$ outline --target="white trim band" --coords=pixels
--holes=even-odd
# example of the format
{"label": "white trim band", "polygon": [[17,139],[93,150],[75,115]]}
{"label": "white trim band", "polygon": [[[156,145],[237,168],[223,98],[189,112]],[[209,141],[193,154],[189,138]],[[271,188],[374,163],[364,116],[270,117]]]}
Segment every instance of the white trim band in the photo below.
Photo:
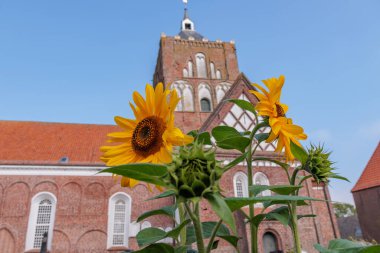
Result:
{"label": "white trim band", "polygon": [[0,175],[15,175],[19,176],[22,175],[59,176],[109,176],[113,175],[109,173],[99,174],[95,174],[102,170],[108,167],[102,166],[67,166],[69,165],[61,166],[27,165],[0,165]]}

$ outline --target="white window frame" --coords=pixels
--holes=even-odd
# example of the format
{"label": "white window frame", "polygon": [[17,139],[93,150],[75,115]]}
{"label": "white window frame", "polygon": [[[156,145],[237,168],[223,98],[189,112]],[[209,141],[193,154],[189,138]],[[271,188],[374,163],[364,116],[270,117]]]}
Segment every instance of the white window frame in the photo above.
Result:
{"label": "white window frame", "polygon": [[55,195],[49,192],[39,192],[32,198],[31,202],[29,218],[28,225],[26,240],[26,251],[35,249],[39,248],[34,248],[35,234],[37,223],[38,211],[40,202],[46,199],[48,199],[52,204],[48,234],[48,238],[47,247],[48,251],[51,251],[51,249],[53,234],[55,218],[56,211],[57,199]]}
{"label": "white window frame", "polygon": [[215,69],[215,65],[212,61],[210,64],[210,67],[211,79],[215,79],[216,77]]}
{"label": "white window frame", "polygon": [[240,171],[238,172],[236,172],[233,178],[233,182],[234,192],[235,197],[238,197],[237,186],[237,182],[239,179],[242,183],[242,189],[243,197],[247,197],[249,196],[247,186],[248,188],[248,178],[246,174]]}
{"label": "white window frame", "polygon": [[219,70],[217,70],[215,76],[216,74],[216,79],[222,79],[221,71]]}
{"label": "white window frame", "polygon": [[201,107],[201,100],[204,98],[208,99],[210,103],[210,111],[208,112],[212,112],[213,110],[213,102],[211,93],[211,89],[209,85],[207,83],[201,82],[198,87],[198,91],[199,107],[201,112],[202,112]]}
{"label": "white window frame", "polygon": [[[264,179],[265,183],[260,185],[266,185],[270,186],[270,182],[268,176],[262,172],[256,172],[253,177],[253,184],[256,185],[256,181],[258,180],[258,177],[260,177]],[[271,196],[271,191],[269,190],[264,190],[266,191],[262,191],[258,196],[263,196],[261,197],[267,196]],[[262,206],[263,208],[263,204],[261,203],[257,203],[253,206],[261,208]]]}
{"label": "white window frame", "polygon": [[188,77],[193,77],[193,65],[192,61],[188,61]]}
{"label": "white window frame", "polygon": [[[107,243],[107,247],[108,249],[114,247],[124,247],[122,246],[128,247],[130,230],[130,226],[131,220],[130,221],[131,211],[131,207],[132,201],[131,197],[127,194],[123,192],[116,192],[116,193],[112,195],[109,199],[108,212],[108,222]],[[115,203],[119,200],[124,200],[126,205],[125,221],[125,225],[124,229],[125,229],[124,245],[113,245],[114,225]]]}
{"label": "white window frame", "polygon": [[207,79],[207,69],[206,58],[205,54],[201,53],[197,53],[195,56],[196,59],[197,75],[198,78],[202,78]]}

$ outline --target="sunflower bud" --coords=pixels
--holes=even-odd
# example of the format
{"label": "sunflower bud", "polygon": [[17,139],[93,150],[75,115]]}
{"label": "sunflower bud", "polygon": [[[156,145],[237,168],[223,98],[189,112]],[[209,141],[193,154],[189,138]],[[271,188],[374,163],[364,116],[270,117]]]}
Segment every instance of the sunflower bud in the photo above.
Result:
{"label": "sunflower bud", "polygon": [[311,145],[311,147],[307,149],[308,153],[308,157],[307,160],[303,165],[303,169],[310,173],[317,182],[318,183],[323,182],[327,183],[329,178],[332,176],[337,175],[331,171],[335,169],[332,167],[333,163],[329,158],[331,152],[327,152],[325,151],[323,146],[318,145],[318,146]]}
{"label": "sunflower bud", "polygon": [[170,184],[176,188],[180,197],[188,198],[199,197],[208,192],[212,192],[219,191],[218,181],[221,176],[221,169],[215,159],[215,151],[212,149],[205,150],[201,144],[196,142],[192,145],[181,148],[178,155],[174,156],[173,162],[168,165]]}

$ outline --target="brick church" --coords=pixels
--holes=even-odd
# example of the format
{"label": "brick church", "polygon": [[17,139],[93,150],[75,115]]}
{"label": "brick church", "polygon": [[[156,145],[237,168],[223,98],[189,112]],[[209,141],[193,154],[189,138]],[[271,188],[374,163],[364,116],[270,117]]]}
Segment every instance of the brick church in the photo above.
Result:
{"label": "brick church", "polygon": [[[48,232],[47,246],[49,251],[55,253],[121,252],[130,249],[138,249],[135,236],[141,229],[152,226],[169,231],[174,225],[172,221],[164,217],[152,217],[140,223],[136,222],[138,216],[146,211],[173,204],[173,199],[168,198],[151,201],[145,200],[158,194],[157,190],[150,192],[145,185],[141,183],[132,189],[120,187],[109,175],[94,175],[106,166],[99,159],[101,154],[98,148],[106,143],[106,134],[118,130],[116,126],[108,125],[7,121],[0,121],[0,252],[8,253],[39,252],[44,232]],[[256,123],[252,114],[242,110],[231,103],[223,102],[225,98],[241,98],[257,104],[257,98],[247,91],[251,88],[249,79],[239,71],[235,42],[210,41],[197,32],[185,8],[185,14],[181,24],[181,32],[175,36],[161,35],[154,79],[154,83],[162,82],[177,90],[182,98],[176,109],[175,116],[176,123],[185,133],[196,128],[206,132],[218,125],[229,125],[240,131],[251,129]],[[339,232],[331,204],[327,202],[315,202],[299,209],[303,214],[317,214],[316,218],[300,219],[300,233],[304,252],[316,252],[313,248],[314,243],[327,244],[329,240],[339,237]],[[259,248],[262,253],[277,252],[285,252],[292,248],[292,235],[290,229],[275,221],[266,221],[259,227]],[[226,173],[220,182],[225,195],[243,197],[248,195],[246,188],[248,180],[244,164],[240,164]],[[255,172],[253,179],[255,184],[268,185],[287,183],[284,172],[274,164],[267,162],[254,163]],[[309,180],[301,192],[301,195],[330,200],[328,188]],[[260,148],[259,154],[271,157],[276,156],[273,145],[264,143]],[[218,159],[228,162],[238,155],[232,151],[219,151]],[[204,220],[214,220],[213,212],[206,206],[202,206]],[[244,225],[244,221],[236,219],[242,238],[249,228]],[[233,248],[227,244],[221,244],[217,252],[235,252]],[[261,204],[256,204],[257,212],[262,208]],[[270,195],[271,191],[264,191],[262,195]]]}

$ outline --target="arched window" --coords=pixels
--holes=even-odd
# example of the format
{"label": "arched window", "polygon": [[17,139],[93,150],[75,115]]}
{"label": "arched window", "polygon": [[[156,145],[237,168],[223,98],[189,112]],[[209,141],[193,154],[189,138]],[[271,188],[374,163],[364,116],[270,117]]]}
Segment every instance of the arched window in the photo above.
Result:
{"label": "arched window", "polygon": [[193,77],[193,65],[192,61],[188,61],[188,77]]}
{"label": "arched window", "polygon": [[231,85],[228,83],[221,83],[216,86],[216,91],[217,103],[220,103],[228,90],[230,89]]}
{"label": "arched window", "polygon": [[183,90],[183,94],[182,98],[183,102],[183,111],[194,111],[194,106],[193,91],[190,85],[185,85],[184,89]]}
{"label": "arched window", "polygon": [[26,250],[39,249],[41,248],[42,241],[44,233],[47,232],[48,236],[47,249],[51,251],[51,245],[53,236],[53,232],[55,216],[56,207],[57,199],[52,193],[48,192],[41,192],[34,196],[31,203],[27,235],[26,240]]}
{"label": "arched window", "polygon": [[215,66],[213,62],[210,63],[210,68],[211,78],[214,79],[215,79]]}
{"label": "arched window", "polygon": [[183,77],[188,77],[189,76],[188,73],[187,69],[185,67],[183,70]]}
{"label": "arched window", "polygon": [[201,111],[204,112],[208,112],[212,111],[212,103],[211,94],[211,90],[208,84],[204,83],[201,83],[198,87],[198,94],[200,105]]}
{"label": "arched window", "polygon": [[[253,178],[253,184],[258,185],[270,185],[268,177],[263,173],[261,172],[256,172]],[[265,190],[258,194],[258,196],[269,196],[271,195],[271,191],[269,190]]]}
{"label": "arched window", "polygon": [[278,244],[276,236],[273,233],[269,232],[265,232],[263,236],[263,241],[264,253],[267,253],[278,252],[279,250]]}
{"label": "arched window", "polygon": [[207,78],[206,62],[205,55],[201,53],[200,53],[196,54],[196,56],[197,74],[198,78]]}
{"label": "arched window", "polygon": [[225,95],[225,91],[222,89],[217,89],[216,93],[217,99],[217,103],[220,103]]}
{"label": "arched window", "polygon": [[108,230],[107,237],[108,235],[107,246],[108,248],[116,246],[128,246],[129,230],[130,221],[131,205],[131,198],[126,194],[122,192],[118,192],[111,196],[109,201],[108,218]]}
{"label": "arched window", "polygon": [[234,187],[234,191],[235,197],[248,197],[248,192],[247,188],[248,184],[248,179],[246,175],[242,172],[237,172],[234,176],[233,181]]}
{"label": "arched window", "polygon": [[216,79],[222,79],[221,75],[221,71],[219,70],[217,70],[216,73]]}
{"label": "arched window", "polygon": [[141,230],[152,227],[151,223],[149,221],[145,221],[141,223]]}
{"label": "arched window", "polygon": [[183,111],[183,98],[182,91],[179,84],[175,83],[171,85],[171,89],[175,89],[177,93],[178,97],[182,98],[181,99],[178,103],[175,109],[175,111]]}
{"label": "arched window", "polygon": [[209,100],[210,99],[204,98],[202,98],[201,101],[201,111],[204,112],[210,112],[211,110],[211,104]]}

